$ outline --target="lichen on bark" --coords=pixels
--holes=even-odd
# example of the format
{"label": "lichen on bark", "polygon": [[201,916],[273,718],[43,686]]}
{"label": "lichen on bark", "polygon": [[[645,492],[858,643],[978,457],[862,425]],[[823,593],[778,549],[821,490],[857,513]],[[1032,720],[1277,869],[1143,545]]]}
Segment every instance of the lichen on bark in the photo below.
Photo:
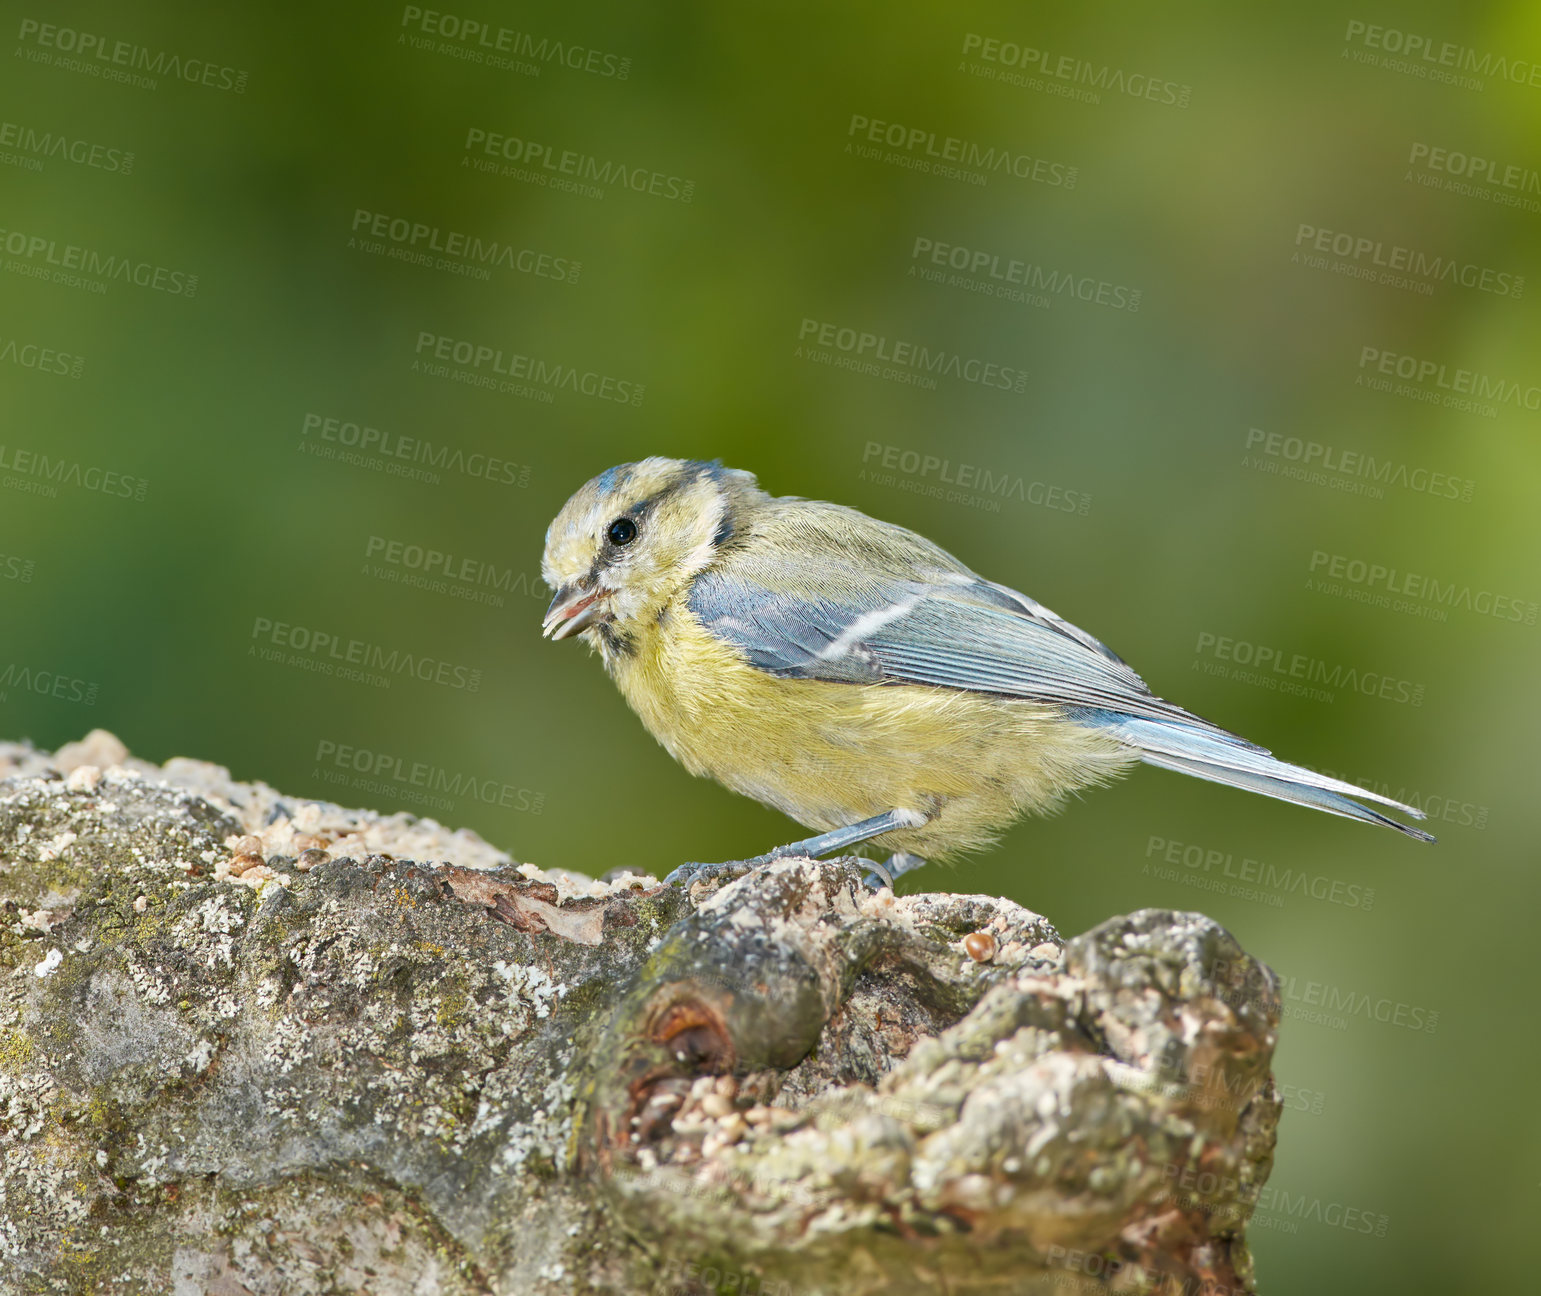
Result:
{"label": "lichen on bark", "polygon": [[1147,909],[1064,942],[1045,919],[1004,898],[868,893],[856,862],[791,860],[688,892],[625,873],[606,883],[518,864],[468,832],[286,796],[198,761],[145,764],[100,732],[54,754],[0,744],[0,1291],[39,1292],[843,1293],[1235,1290],[1254,1290],[1243,1226],[1271,1167],[1280,1102],[1269,1072],[1280,1009],[1273,975],[1202,915]]}

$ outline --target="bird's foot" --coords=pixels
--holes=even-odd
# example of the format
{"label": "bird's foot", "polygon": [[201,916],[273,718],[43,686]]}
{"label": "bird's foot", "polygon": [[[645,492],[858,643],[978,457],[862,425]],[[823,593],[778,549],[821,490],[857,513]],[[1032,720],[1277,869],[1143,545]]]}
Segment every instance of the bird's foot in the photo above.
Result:
{"label": "bird's foot", "polygon": [[768,861],[769,857],[760,857],[759,859],[718,863],[686,863],[673,870],[664,880],[665,885],[677,885],[687,887],[697,882],[711,880],[732,881],[748,874],[759,864]]}
{"label": "bird's foot", "polygon": [[[894,809],[847,826],[827,831],[814,837],[780,846],[767,853],[744,860],[717,864],[692,863],[681,865],[665,879],[665,884],[682,885],[713,878],[735,879],[743,876],[757,866],[790,857],[818,858],[856,845],[895,830],[916,828],[927,822],[928,815],[905,809]],[[890,859],[886,870],[895,876],[925,864],[924,860],[916,856],[896,852]]]}

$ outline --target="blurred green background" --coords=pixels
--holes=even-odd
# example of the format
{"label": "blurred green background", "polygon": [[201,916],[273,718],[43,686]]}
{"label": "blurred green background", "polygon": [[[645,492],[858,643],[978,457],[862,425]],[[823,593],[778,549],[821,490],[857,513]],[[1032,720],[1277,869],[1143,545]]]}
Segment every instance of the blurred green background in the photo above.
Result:
{"label": "blurred green background", "polygon": [[[1204,909],[1286,977],[1291,1005],[1276,1063],[1288,1100],[1270,1195],[1251,1231],[1264,1292],[1492,1291],[1529,1273],[1517,1247],[1541,1205],[1535,1094],[1536,777],[1541,338],[1533,291],[1541,217],[1541,12],[1529,5],[1096,7],[1050,14],[1009,6],[673,11],[468,3],[452,12],[362,4],[226,13],[189,5],[5,5],[12,42],[0,97],[0,732],[52,747],[103,725],[148,759],[196,755],[296,794],[431,814],[544,866],[653,869],[759,852],[799,832],[780,816],[684,774],[644,731],[584,649],[539,638],[543,528],[578,484],[609,465],[654,453],[723,458],[777,491],[836,500],[907,525],[1104,638],[1165,695],[1294,759],[1429,805],[1437,847],[1152,769],[1010,836],[994,853],[903,886],[1008,893],[1072,933],[1142,905]],[[1025,373],[1018,391],[942,376],[932,386],[836,367],[804,321],[861,331]],[[461,369],[484,377],[519,354],[642,388],[625,403],[547,381],[504,392],[425,368],[441,338],[504,354]],[[1260,648],[1338,680],[1302,694],[1237,664]],[[314,634],[396,661],[385,682],[343,678]],[[553,186],[564,151],[592,159],[588,191]],[[1483,375],[1490,399],[1448,405],[1460,369]],[[972,151],[974,176],[938,171],[927,154]],[[503,137],[522,167],[466,148]],[[871,141],[869,122],[898,124],[898,146]],[[414,764],[456,796],[401,781]],[[1313,441],[1316,479],[1291,476]],[[421,582],[427,549],[454,556]],[[1384,284],[1377,261],[1416,266]]]}

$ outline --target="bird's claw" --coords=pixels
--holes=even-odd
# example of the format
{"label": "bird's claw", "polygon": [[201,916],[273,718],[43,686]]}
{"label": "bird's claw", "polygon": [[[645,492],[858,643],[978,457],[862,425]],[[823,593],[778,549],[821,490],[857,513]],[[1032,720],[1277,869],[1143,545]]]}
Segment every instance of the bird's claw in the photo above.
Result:
{"label": "bird's claw", "polygon": [[863,877],[863,885],[868,889],[876,893],[885,887],[892,891],[894,885],[893,878],[885,867],[873,860],[862,860],[872,869]]}

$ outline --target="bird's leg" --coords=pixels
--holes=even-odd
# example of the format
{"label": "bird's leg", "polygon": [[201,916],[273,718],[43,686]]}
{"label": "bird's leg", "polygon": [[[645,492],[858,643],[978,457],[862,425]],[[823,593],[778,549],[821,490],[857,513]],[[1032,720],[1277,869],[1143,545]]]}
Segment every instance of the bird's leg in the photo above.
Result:
{"label": "bird's leg", "polygon": [[748,873],[753,867],[789,857],[817,858],[861,843],[895,830],[919,827],[927,821],[928,816],[912,810],[894,809],[841,828],[834,829],[805,840],[787,844],[747,860],[716,864],[683,864],[665,879],[666,884],[685,884],[709,878],[736,878]]}
{"label": "bird's leg", "polygon": [[763,863],[782,858],[803,856],[816,858],[857,845],[895,830],[920,827],[927,821],[928,816],[912,810],[894,809],[851,825],[831,830],[811,838],[781,846],[748,862]]}
{"label": "bird's leg", "polygon": [[895,878],[924,866],[927,862],[924,858],[906,852],[895,852],[881,865],[869,860],[872,870],[864,879],[864,884],[874,891],[885,885],[892,889]]}

